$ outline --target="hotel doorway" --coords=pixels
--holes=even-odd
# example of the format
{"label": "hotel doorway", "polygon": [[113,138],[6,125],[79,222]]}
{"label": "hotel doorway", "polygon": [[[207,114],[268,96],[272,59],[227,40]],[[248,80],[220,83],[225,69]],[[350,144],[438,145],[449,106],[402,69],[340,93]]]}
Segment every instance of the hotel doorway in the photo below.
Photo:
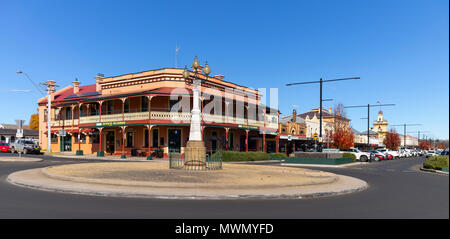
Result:
{"label": "hotel doorway", "polygon": [[72,136],[68,134],[65,135],[67,136],[60,136],[60,140],[61,144],[60,152],[69,151],[69,152],[72,151]]}
{"label": "hotel doorway", "polygon": [[173,152],[180,153],[181,151],[181,130],[179,129],[168,129],[168,144],[169,152]]}
{"label": "hotel doorway", "polygon": [[107,131],[106,134],[106,140],[105,138],[106,144],[105,143],[106,148],[106,153],[113,154],[115,150],[115,136],[114,131]]}

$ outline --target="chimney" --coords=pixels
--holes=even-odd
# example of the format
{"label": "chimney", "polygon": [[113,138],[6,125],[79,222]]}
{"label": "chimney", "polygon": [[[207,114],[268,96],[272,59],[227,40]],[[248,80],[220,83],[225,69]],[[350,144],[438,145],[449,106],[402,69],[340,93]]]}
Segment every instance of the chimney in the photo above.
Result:
{"label": "chimney", "polygon": [[78,94],[79,91],[79,87],[80,83],[76,77],[75,81],[71,82],[73,83],[73,92],[74,94]]}
{"label": "chimney", "polygon": [[102,81],[104,77],[104,75],[99,73],[98,73],[96,77],[95,76],[96,84],[96,91],[101,94],[102,89],[101,86]]}
{"label": "chimney", "polygon": [[295,123],[296,123],[296,117],[297,113],[296,115],[296,111],[297,110],[293,109],[292,122]]}
{"label": "chimney", "polygon": [[338,108],[336,111],[336,115],[339,116],[340,114],[340,110]]}
{"label": "chimney", "polygon": [[332,107],[329,107],[328,111],[331,115],[332,111]]}

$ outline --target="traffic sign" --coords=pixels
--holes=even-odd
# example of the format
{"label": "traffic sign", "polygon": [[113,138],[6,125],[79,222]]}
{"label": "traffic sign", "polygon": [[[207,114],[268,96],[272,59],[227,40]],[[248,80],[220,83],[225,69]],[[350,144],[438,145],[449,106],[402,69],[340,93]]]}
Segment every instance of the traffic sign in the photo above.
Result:
{"label": "traffic sign", "polygon": [[18,138],[22,138],[23,136],[23,129],[17,129],[16,136]]}
{"label": "traffic sign", "polygon": [[66,136],[66,131],[64,129],[60,129],[62,130],[59,130],[58,134],[60,135],[58,136]]}
{"label": "traffic sign", "polygon": [[316,140],[318,139],[318,135],[319,134],[315,133],[311,136]]}

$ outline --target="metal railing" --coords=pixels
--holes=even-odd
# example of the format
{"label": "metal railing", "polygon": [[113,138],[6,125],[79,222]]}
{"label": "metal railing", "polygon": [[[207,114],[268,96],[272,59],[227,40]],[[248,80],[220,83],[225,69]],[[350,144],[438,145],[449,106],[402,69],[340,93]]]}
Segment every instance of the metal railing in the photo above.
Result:
{"label": "metal railing", "polygon": [[[214,154],[210,156],[205,154],[205,160],[199,159],[192,159],[187,162],[184,156],[180,153],[176,152],[169,152],[169,167],[172,169],[182,169],[195,171],[200,170],[217,170],[222,169],[222,152],[219,151]],[[193,155],[198,155],[200,154],[193,153]]]}

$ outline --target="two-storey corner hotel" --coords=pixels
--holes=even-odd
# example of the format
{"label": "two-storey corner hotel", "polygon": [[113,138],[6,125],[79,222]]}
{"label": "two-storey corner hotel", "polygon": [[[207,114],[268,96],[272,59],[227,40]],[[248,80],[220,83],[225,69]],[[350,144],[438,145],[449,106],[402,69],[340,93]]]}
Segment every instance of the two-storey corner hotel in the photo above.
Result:
{"label": "two-storey corner hotel", "polygon": [[[51,150],[57,152],[82,150],[86,154],[100,153],[107,155],[130,155],[145,156],[158,149],[163,150],[165,155],[170,151],[184,153],[189,134],[192,104],[192,79],[183,78],[183,69],[166,68],[111,77],[96,76],[96,84],[83,86],[78,81],[51,94],[51,113],[47,113],[47,96],[38,100],[40,125],[39,130],[39,140],[41,148],[47,149],[47,117],[51,117]],[[202,137],[208,153],[220,150],[278,152],[278,139],[277,135],[279,114],[278,110],[264,106],[261,102],[261,94],[256,90],[225,81],[221,75],[207,77],[201,74],[195,74],[201,80],[200,93],[201,125]]]}

